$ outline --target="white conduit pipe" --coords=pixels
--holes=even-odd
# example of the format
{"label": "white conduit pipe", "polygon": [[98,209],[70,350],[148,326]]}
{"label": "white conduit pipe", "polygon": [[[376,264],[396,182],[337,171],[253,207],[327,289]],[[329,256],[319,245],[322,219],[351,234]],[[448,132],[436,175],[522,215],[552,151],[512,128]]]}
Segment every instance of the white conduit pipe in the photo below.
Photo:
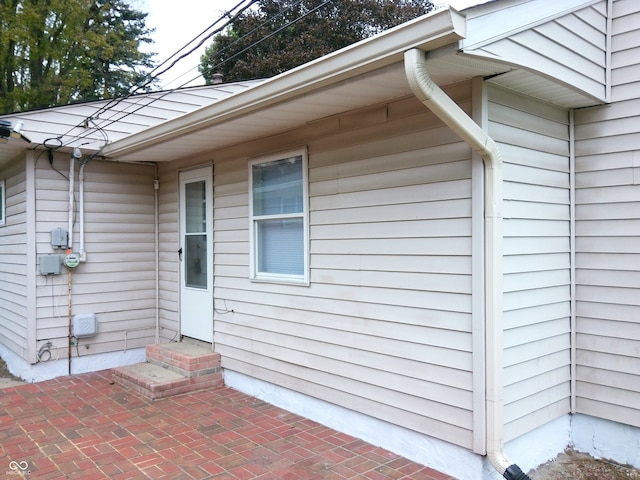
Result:
{"label": "white conduit pipe", "polygon": [[85,240],[84,221],[84,169],[87,162],[82,162],[80,165],[78,178],[79,184],[79,245],[80,261],[85,263],[86,259]]}
{"label": "white conduit pipe", "polygon": [[483,158],[485,169],[485,218],[484,222],[485,234],[485,316],[486,358],[485,362],[486,374],[486,449],[488,458],[495,469],[508,480],[530,480],[517,465],[511,463],[503,453],[504,438],[503,433],[503,306],[502,265],[503,245],[502,222],[502,185],[503,181],[502,158],[496,143],[430,78],[427,69],[425,53],[418,49],[410,49],[404,56],[405,72],[413,93],[421,102],[477,152]]}
{"label": "white conduit pipe", "polygon": [[75,177],[74,179],[75,167],[75,150],[70,159],[69,175],[68,202],[68,241],[67,246],[68,250],[72,250],[73,242],[73,219],[74,197],[74,185]]}

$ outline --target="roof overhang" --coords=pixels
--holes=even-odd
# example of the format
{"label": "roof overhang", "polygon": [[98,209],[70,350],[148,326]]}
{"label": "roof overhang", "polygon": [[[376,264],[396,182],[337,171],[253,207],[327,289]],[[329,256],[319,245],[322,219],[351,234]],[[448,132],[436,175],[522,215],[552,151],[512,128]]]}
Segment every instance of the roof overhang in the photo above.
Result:
{"label": "roof overhang", "polygon": [[43,150],[48,149],[60,153],[70,153],[76,148],[80,148],[84,155],[96,154],[108,141],[116,141],[171,119],[219,101],[262,82],[263,80],[249,81],[140,93],[126,97],[55,106],[37,110],[17,112],[0,116],[0,121],[9,122],[12,126],[21,127],[19,137],[13,131],[5,143],[0,138],[0,167],[20,161],[28,150]]}
{"label": "roof overhang", "polygon": [[[66,135],[64,145],[70,148],[76,145],[110,159],[127,162],[151,161],[168,162],[276,135],[351,111],[413,95],[404,73],[403,52],[416,48],[426,51],[430,77],[437,85],[446,86],[482,76],[488,82],[567,109],[599,104],[606,101],[606,65],[599,64],[600,54],[590,66],[589,75],[584,75],[579,67],[583,62],[579,49],[560,48],[567,37],[556,25],[600,7],[601,0],[539,0],[540,5],[523,0],[499,0],[468,9],[461,14],[454,9],[446,8],[418,18],[272,78],[263,81],[200,87],[199,91],[152,93],[141,99],[120,102],[117,109],[109,109],[108,116],[116,116],[106,126],[87,133],[86,120],[95,118],[96,106],[87,104],[60,107],[21,114],[33,143],[15,142],[0,146],[0,167],[8,161],[20,157],[28,148],[41,148],[44,140]],[[541,49],[535,40],[541,36],[547,40],[549,48]],[[607,17],[600,12],[598,22],[605,22]]]}
{"label": "roof overhang", "polygon": [[402,60],[405,51],[414,47],[429,51],[459,42],[466,35],[465,17],[455,10],[449,8],[421,17],[380,34],[284,73],[233,96],[107,145],[101,153],[106,157],[123,161],[168,161],[274,134],[322,118],[394,98],[410,95],[411,92],[403,72]]}

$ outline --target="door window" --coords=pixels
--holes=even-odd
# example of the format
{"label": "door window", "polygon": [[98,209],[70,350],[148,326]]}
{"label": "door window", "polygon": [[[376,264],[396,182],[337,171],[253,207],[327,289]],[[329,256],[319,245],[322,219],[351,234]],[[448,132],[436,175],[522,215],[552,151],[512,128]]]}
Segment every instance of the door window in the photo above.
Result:
{"label": "door window", "polygon": [[185,257],[184,261],[185,275],[185,284],[187,287],[207,289],[207,233],[206,190],[206,182],[203,180],[185,184]]}

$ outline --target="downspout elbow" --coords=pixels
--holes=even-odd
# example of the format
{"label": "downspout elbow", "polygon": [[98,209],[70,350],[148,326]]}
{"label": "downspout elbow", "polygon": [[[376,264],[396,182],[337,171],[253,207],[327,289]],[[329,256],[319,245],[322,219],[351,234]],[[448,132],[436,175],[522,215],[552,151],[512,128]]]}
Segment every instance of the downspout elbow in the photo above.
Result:
{"label": "downspout elbow", "polygon": [[518,465],[511,463],[504,455],[501,450],[497,451],[487,451],[487,456],[490,462],[497,472],[501,474],[506,480],[531,480],[530,477],[525,474]]}
{"label": "downspout elbow", "polygon": [[409,84],[413,93],[420,101],[478,153],[484,160],[487,168],[501,170],[502,166],[502,158],[499,150],[494,140],[453,101],[431,78],[428,72],[425,53],[418,49],[412,49],[405,52],[405,73]]}
{"label": "downspout elbow", "polygon": [[529,476],[524,473],[517,465],[513,464],[507,468],[507,470],[503,473],[503,477],[509,480],[531,480]]}

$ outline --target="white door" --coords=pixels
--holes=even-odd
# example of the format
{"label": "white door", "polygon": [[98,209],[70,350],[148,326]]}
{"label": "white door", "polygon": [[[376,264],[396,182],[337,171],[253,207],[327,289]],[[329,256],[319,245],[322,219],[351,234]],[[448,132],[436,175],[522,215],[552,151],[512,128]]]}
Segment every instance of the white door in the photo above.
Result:
{"label": "white door", "polygon": [[213,197],[212,166],[180,173],[180,276],[181,280],[180,293],[180,325],[181,335],[213,343]]}

